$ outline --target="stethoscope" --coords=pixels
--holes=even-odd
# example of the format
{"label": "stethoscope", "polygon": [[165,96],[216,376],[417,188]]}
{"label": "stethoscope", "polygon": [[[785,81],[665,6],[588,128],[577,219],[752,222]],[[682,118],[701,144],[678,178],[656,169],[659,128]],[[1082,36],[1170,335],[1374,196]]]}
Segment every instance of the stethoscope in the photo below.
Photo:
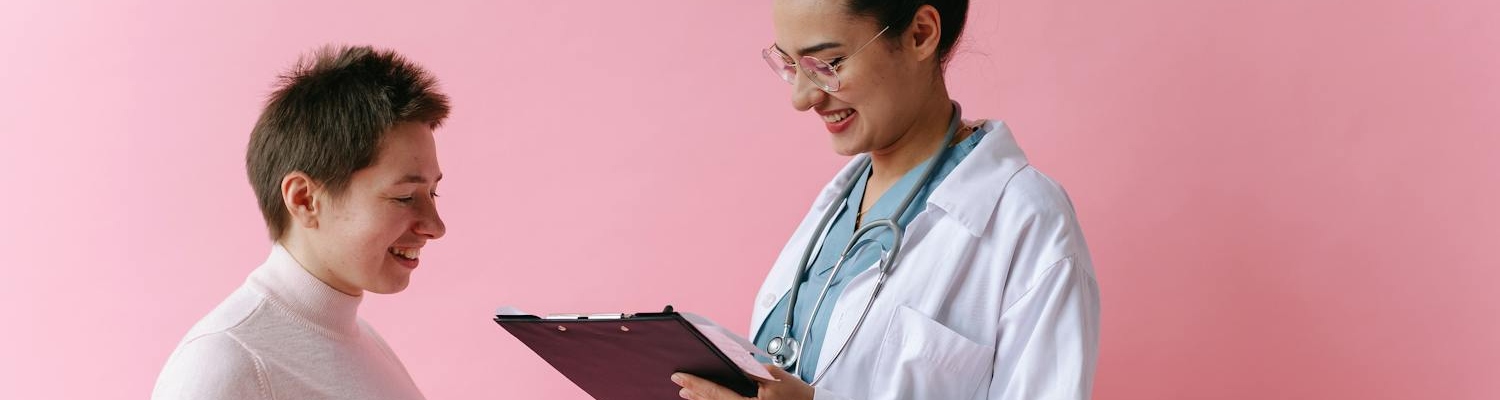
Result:
{"label": "stethoscope", "polygon": [[[882,253],[878,263],[878,281],[855,326],[841,347],[828,362],[830,366],[844,351],[862,325],[882,287],[885,280],[894,268],[901,251],[903,228],[899,221],[917,195],[930,181],[949,153],[950,143],[958,132],[961,122],[961,108],[957,102],[953,102],[953,114],[942,145],[934,161],[927,166],[918,184],[911,189],[893,214],[886,218],[869,222],[856,231],[841,253],[815,303],[800,337],[806,338],[821,306],[840,269],[849,256],[868,245],[873,244],[884,247],[876,238],[863,238],[869,233],[879,228],[887,228],[893,235],[894,241],[890,249]],[[826,210],[816,229],[821,233],[807,244],[801,263],[792,286],[781,335],[774,337],[768,342],[766,350],[772,357],[772,364],[795,374],[800,374],[800,357],[805,343],[790,336],[800,287],[809,272],[811,259],[815,251],[828,235],[830,221],[847,207],[850,194],[859,180],[850,178],[850,182],[842,191],[843,204]],[[855,170],[864,170],[870,166],[870,161],[867,157]],[[826,369],[818,374],[810,384],[815,384]]]}

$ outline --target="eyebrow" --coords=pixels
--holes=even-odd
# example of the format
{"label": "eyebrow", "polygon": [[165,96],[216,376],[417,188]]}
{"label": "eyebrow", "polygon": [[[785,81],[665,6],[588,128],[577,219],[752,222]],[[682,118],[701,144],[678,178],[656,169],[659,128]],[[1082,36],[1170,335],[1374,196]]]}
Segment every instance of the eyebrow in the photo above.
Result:
{"label": "eyebrow", "polygon": [[[841,47],[843,44],[831,42],[826,42],[803,48],[795,55],[800,56],[810,54],[829,49]],[[788,54],[785,50],[780,48],[779,45],[772,45],[776,47],[776,49],[784,54]]]}
{"label": "eyebrow", "polygon": [[[428,182],[426,178],[420,175],[411,174],[409,175],[405,175],[394,184],[422,183],[426,183]],[[443,176],[442,174],[439,174],[433,182],[438,182],[442,180]]]}

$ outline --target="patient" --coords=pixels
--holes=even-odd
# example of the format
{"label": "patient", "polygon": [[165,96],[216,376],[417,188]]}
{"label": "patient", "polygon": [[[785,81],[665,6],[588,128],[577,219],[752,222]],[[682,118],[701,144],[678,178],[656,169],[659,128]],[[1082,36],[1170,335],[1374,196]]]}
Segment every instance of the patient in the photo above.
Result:
{"label": "patient", "polygon": [[[427,71],[392,52],[364,47],[326,47],[306,56],[279,80],[251,133],[246,158],[248,176],[272,242],[267,259],[250,273],[244,284],[188,331],[161,371],[152,396],[157,399],[308,399],[312,398],[419,399],[423,397],[399,359],[372,327],[358,317],[357,310],[365,291],[390,295],[406,288],[426,242],[442,237],[446,228],[436,212],[436,187],[441,176],[432,133],[449,114],[448,100]],[[209,265],[204,268],[224,268],[245,263],[232,260],[226,265]]]}

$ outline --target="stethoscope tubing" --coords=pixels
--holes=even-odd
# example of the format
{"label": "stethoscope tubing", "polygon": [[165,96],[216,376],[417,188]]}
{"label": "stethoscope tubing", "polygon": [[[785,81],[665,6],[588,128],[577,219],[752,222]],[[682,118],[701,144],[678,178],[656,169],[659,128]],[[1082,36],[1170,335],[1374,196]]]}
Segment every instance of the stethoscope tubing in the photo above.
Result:
{"label": "stethoscope tubing", "polygon": [[[904,231],[898,220],[905,214],[917,195],[930,181],[949,153],[949,144],[956,135],[961,121],[961,106],[953,101],[953,113],[943,144],[933,162],[926,167],[918,185],[908,192],[893,217],[873,221],[861,227],[846,245],[836,262],[829,279],[820,292],[800,338],[806,338],[833,282],[849,255],[869,244],[881,244],[875,239],[860,239],[877,228],[887,228],[892,232],[894,241],[890,250],[884,253],[879,261],[879,276],[876,286],[849,336],[827,364],[831,366],[845,350],[865,320],[886,279],[893,270],[900,254]],[[781,341],[779,351],[771,351],[775,357],[784,357],[784,350],[792,350],[792,356],[785,358],[792,368],[792,374],[800,374],[801,365],[800,358],[805,342],[789,336],[795,315],[794,311],[801,283],[806,279],[810,269],[809,263],[814,252],[826,238],[830,221],[845,207],[857,181],[853,179],[840,193],[845,202],[824,212],[818,224],[817,235],[806,245],[788,300],[788,305],[781,337],[773,338],[773,342]],[[871,161],[867,158],[855,170],[862,170],[870,166]],[[815,384],[823,377],[824,368],[810,384]]]}

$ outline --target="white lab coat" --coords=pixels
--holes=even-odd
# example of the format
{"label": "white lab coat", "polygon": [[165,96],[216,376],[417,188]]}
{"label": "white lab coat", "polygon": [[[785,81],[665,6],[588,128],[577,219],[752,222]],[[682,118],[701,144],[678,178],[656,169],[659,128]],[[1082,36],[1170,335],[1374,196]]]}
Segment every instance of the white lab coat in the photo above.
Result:
{"label": "white lab coat", "polygon": [[[816,399],[1089,399],[1098,350],[1099,294],[1090,256],[1070,201],[1063,188],[1030,165],[1006,125],[993,120],[981,128],[989,133],[930,195],[925,209],[906,226],[901,258],[873,305],[864,323],[837,361],[832,361],[863,311],[878,278],[878,268],[870,268],[851,279],[832,311],[817,367]],[[829,207],[840,205],[837,195],[855,175],[856,158],[824,188],[776,261],[756,297],[750,331],[753,336],[763,325],[783,322],[765,320],[773,307],[788,293],[805,245],[814,237],[818,219]]]}

